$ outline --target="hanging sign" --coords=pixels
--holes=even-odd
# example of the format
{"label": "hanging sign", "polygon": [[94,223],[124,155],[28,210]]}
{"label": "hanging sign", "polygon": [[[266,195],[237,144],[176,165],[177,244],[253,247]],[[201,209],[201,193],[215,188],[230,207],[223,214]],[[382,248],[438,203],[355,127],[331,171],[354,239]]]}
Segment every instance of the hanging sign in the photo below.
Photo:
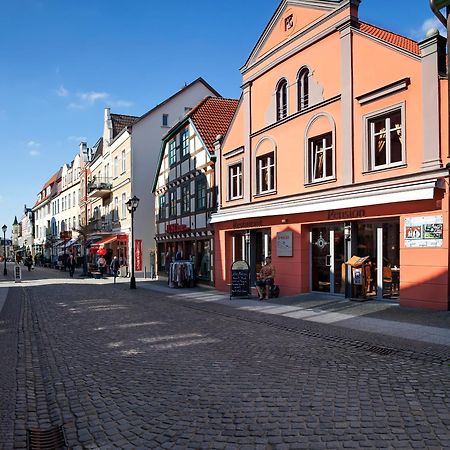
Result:
{"label": "hanging sign", "polygon": [[233,297],[245,297],[250,295],[250,267],[246,261],[235,261],[231,267],[231,278],[230,295],[230,299]]}
{"label": "hanging sign", "polygon": [[135,270],[138,271],[142,271],[142,240],[135,240]]}
{"label": "hanging sign", "polygon": [[425,216],[405,218],[404,231],[405,247],[413,248],[416,247],[442,247],[443,243],[443,215],[439,216]]}

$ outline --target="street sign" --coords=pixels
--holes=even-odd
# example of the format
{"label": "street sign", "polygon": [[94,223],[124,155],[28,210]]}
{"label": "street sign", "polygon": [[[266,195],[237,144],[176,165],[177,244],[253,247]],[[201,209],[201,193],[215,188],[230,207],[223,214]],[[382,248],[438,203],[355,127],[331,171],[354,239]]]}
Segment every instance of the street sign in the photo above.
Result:
{"label": "street sign", "polygon": [[14,270],[14,277],[15,283],[20,283],[22,278],[21,271],[21,267],[17,264],[16,263]]}

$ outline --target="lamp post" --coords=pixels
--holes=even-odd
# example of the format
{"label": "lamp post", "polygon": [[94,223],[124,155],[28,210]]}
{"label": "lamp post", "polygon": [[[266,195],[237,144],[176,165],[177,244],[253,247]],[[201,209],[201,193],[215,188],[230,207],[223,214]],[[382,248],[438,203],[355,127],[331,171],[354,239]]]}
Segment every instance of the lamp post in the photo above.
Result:
{"label": "lamp post", "polygon": [[134,245],[134,213],[137,208],[139,204],[139,197],[138,199],[135,194],[133,197],[129,199],[126,203],[128,211],[131,213],[131,268],[130,289],[136,289],[136,283],[134,271],[134,254],[135,250]]}
{"label": "lamp post", "polygon": [[4,237],[3,241],[4,247],[4,271],[3,273],[5,277],[7,275],[6,260],[6,236],[7,226],[3,224],[2,229]]}
{"label": "lamp post", "polygon": [[[450,0],[429,0],[431,9],[440,22],[446,27],[447,33],[447,59],[450,54],[450,44],[449,40],[450,34]],[[447,152],[450,152],[450,89],[449,62],[447,62],[447,69],[448,91],[447,95],[448,105],[448,122],[447,120],[448,128],[448,136],[447,143],[449,148],[448,148]],[[446,11],[445,16],[440,11],[445,7]]]}

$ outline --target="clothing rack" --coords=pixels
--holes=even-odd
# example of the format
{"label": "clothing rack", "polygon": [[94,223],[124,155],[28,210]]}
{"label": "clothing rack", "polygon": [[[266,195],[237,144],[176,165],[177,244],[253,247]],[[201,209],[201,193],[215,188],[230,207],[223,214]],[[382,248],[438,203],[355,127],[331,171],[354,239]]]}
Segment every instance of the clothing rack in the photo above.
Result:
{"label": "clothing rack", "polygon": [[169,287],[193,287],[194,281],[194,266],[192,261],[176,261],[171,263],[169,269],[168,281]]}

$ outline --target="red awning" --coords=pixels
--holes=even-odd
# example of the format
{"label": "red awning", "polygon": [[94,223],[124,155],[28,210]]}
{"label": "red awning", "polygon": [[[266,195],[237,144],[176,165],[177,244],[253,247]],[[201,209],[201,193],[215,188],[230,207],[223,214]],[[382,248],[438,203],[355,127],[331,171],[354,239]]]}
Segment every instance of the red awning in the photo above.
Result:
{"label": "red awning", "polygon": [[95,246],[99,246],[109,244],[116,241],[126,242],[128,239],[127,235],[122,235],[124,234],[120,235],[116,235],[107,237],[99,241],[94,244]]}

